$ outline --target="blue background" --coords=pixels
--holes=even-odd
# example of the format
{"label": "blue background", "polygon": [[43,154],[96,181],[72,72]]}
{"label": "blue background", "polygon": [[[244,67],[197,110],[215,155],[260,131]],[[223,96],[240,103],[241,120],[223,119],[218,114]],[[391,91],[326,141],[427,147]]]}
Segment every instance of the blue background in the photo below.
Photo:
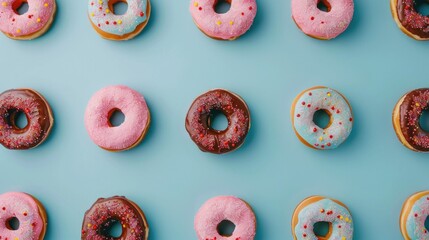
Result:
{"label": "blue background", "polygon": [[[407,91],[420,87],[428,87],[427,64],[428,43],[416,41],[404,35],[397,27],[390,14],[389,1],[357,0],[353,22],[345,33],[333,41],[319,41],[308,37],[298,30],[291,18],[290,1],[278,0],[258,1],[258,13],[250,32],[234,42],[216,41],[206,37],[196,28],[188,11],[189,1],[154,0],[151,19],[146,29],[136,39],[126,42],[114,42],[101,39],[92,28],[87,18],[87,1],[58,0],[57,19],[48,34],[32,41],[14,41],[0,35],[1,90],[23,87],[35,88],[49,100],[55,115],[55,128],[47,141],[36,149],[25,151],[0,150],[0,192],[23,191],[33,194],[43,202],[49,214],[49,225],[46,239],[80,239],[81,224],[84,213],[98,197],[124,195],[138,203],[146,214],[150,225],[150,239],[197,239],[193,227],[193,218],[198,209],[207,199],[219,195],[236,195],[248,201],[254,208],[258,221],[257,240],[292,239],[290,221],[295,206],[304,198],[317,194],[337,198],[349,206],[354,218],[356,239],[402,239],[398,224],[402,203],[412,193],[429,188],[428,155],[413,152],[402,146],[396,137],[391,122],[392,110],[398,99]],[[152,124],[145,140],[137,148],[121,153],[111,153],[98,148],[87,135],[83,119],[87,102],[94,92],[110,84],[125,84],[144,94],[152,113]],[[252,128],[243,147],[227,155],[213,155],[201,152],[190,139],[184,127],[185,114],[194,98],[210,88],[226,88],[239,94],[246,100],[251,110]],[[317,85],[327,85],[346,95],[353,108],[355,124],[349,139],[335,151],[318,151],[307,148],[296,138],[291,125],[289,112],[292,101],[299,91]]]}

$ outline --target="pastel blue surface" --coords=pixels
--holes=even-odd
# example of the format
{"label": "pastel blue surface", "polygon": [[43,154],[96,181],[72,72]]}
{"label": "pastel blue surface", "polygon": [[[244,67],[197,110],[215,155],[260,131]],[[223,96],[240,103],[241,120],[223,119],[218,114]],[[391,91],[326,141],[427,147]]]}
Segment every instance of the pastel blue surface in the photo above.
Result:
{"label": "pastel blue surface", "polygon": [[[92,28],[87,17],[87,1],[59,0],[57,18],[50,31],[41,38],[29,42],[12,40],[0,35],[1,90],[28,87],[38,90],[48,99],[55,113],[55,127],[48,141],[36,149],[25,151],[9,151],[0,147],[0,192],[21,191],[32,193],[44,203],[49,215],[49,226],[46,239],[79,239],[83,214],[98,197],[124,195],[137,202],[146,213],[150,226],[150,239],[197,239],[193,227],[193,216],[205,200],[217,195],[236,195],[248,201],[254,208],[258,222],[257,240],[292,239],[290,221],[294,208],[302,199],[315,194],[324,195],[341,200],[349,207],[354,219],[355,239],[402,239],[398,224],[403,201],[412,193],[429,188],[429,162],[428,155],[413,152],[402,146],[396,137],[391,124],[392,110],[398,99],[407,91],[420,87],[428,87],[427,65],[428,43],[414,41],[403,34],[397,27],[390,14],[389,1],[357,0],[354,20],[348,30],[336,40],[320,41],[308,37],[299,31],[291,19],[290,0],[258,1],[258,14],[251,31],[234,42],[216,41],[206,37],[196,28],[188,11],[189,1],[154,0],[150,22],[140,36],[130,42],[114,42],[101,39]],[[99,149],[89,138],[84,127],[83,117],[87,102],[95,91],[110,84],[125,84],[143,93],[147,100],[152,114],[152,125],[144,142],[133,150],[121,153],[112,153]],[[195,97],[209,89],[219,87],[229,89],[241,95],[248,102],[252,117],[252,128],[243,147],[235,152],[220,156],[200,152],[185,131],[184,120],[188,108]],[[349,139],[335,151],[316,151],[304,146],[296,137],[291,126],[289,111],[295,95],[304,89],[316,85],[326,85],[344,94],[353,106],[355,125]]]}

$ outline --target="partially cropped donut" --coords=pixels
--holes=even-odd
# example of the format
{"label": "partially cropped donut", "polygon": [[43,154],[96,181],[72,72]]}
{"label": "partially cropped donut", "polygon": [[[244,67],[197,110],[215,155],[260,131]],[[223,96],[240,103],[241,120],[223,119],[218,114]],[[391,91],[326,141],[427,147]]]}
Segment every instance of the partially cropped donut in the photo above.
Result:
{"label": "partially cropped donut", "polygon": [[[85,214],[82,226],[81,237],[82,240],[96,240],[109,239],[134,240],[148,240],[149,228],[147,221],[143,212],[137,204],[127,198],[118,196],[107,198],[99,198]],[[110,236],[108,232],[112,225],[117,222],[121,223],[122,229],[122,234],[117,239]]]}
{"label": "partially cropped donut", "polygon": [[425,226],[425,222],[429,215],[429,191],[423,191],[414,194],[407,199],[404,203],[400,216],[400,226],[401,232],[405,240],[419,240],[428,239],[429,237],[428,228],[427,230]]}
{"label": "partially cropped donut", "polygon": [[420,118],[423,112],[424,111],[429,108],[429,89],[424,88],[411,91],[405,94],[397,103],[393,111],[392,118],[394,128],[398,138],[404,146],[414,151],[423,152],[429,152],[429,133],[420,127]]}
{"label": "partially cropped donut", "polygon": [[[56,4],[55,0],[0,0],[0,29],[4,34],[10,38],[18,40],[30,40],[38,37],[44,34],[49,29],[52,24],[56,10]],[[29,10],[22,15],[18,14],[18,8],[24,3],[28,3]]]}
{"label": "partially cropped donut", "polygon": [[214,8],[219,0],[191,0],[190,11],[194,21],[198,28],[209,37],[220,40],[234,40],[236,39],[248,31],[252,24],[257,12],[257,5],[255,0],[227,0],[231,5],[229,11],[222,14],[216,13]]}
{"label": "partially cropped donut", "polygon": [[[126,86],[109,86],[97,91],[91,98],[87,106],[85,113],[85,125],[91,139],[100,147],[106,150],[113,151],[121,151],[131,149],[140,143],[146,134],[150,124],[150,113],[144,98],[140,93]],[[125,117],[124,122],[118,126],[113,126],[110,121],[110,117],[115,111],[119,111],[123,113]]]}
{"label": "partially cropped donut", "polygon": [[[317,39],[326,40],[333,39],[345,31],[348,27],[352,20],[354,12],[354,4],[353,0],[292,0],[292,17],[299,28],[307,35]],[[318,4],[322,2],[327,8],[327,12],[323,11],[318,8]]]}
{"label": "partially cropped donut", "polygon": [[[28,194],[20,192],[8,192],[0,195],[0,239],[5,240],[43,240],[46,232],[47,224],[47,214],[42,204],[34,197]],[[10,222],[12,218],[17,218],[19,222],[19,226],[17,230],[11,226]]]}
{"label": "partially cropped donut", "polygon": [[416,10],[416,0],[390,0],[391,11],[394,19],[400,29],[407,35],[417,40],[429,40],[429,17],[421,14]]}
{"label": "partially cropped donut", "polygon": [[[54,122],[51,109],[48,103],[42,95],[34,90],[30,89],[13,89],[3,92],[0,96],[0,143],[5,147],[9,149],[22,150],[33,148],[44,142],[50,133]],[[16,124],[16,117],[19,112],[24,113],[27,119],[27,125],[23,128],[19,128]]]}
{"label": "partially cropped donut", "polygon": [[[334,149],[344,142],[348,137],[352,130],[353,122],[353,117],[351,108],[348,102],[344,96],[338,92],[330,88],[318,86],[305,90],[296,97],[292,105],[291,112],[292,124],[295,132],[301,142],[310,147],[321,150],[328,149]],[[315,112],[320,110],[325,111],[330,117],[330,121],[327,127],[321,128],[314,123],[313,118]]]}
{"label": "partially cropped donut", "polygon": [[[185,126],[191,138],[202,151],[218,154],[230,152],[237,149],[243,144],[248,132],[250,128],[250,113],[246,104],[242,98],[235,94],[226,90],[220,89],[214,89],[203,94],[196,98],[189,109],[186,117]],[[228,121],[228,127],[224,130],[217,130],[212,128],[210,120],[215,111],[221,111],[226,117]]]}
{"label": "partially cropped donut", "polygon": [[[99,35],[106,39],[113,40],[128,40],[133,38],[139,34],[144,29],[148,22],[150,17],[151,9],[150,0],[89,0],[88,9],[89,18],[93,27]],[[122,15],[116,15],[113,8],[113,5],[119,2],[126,2],[128,5],[128,9],[126,13]]]}
{"label": "partially cropped donut", "polygon": [[[304,200],[298,205],[293,214],[292,221],[292,231],[294,240],[326,240],[330,239],[341,240],[352,240],[354,228],[353,225],[352,217],[348,209],[344,204],[337,200],[327,198],[319,196],[313,196]],[[314,225],[320,222],[327,222],[329,225],[329,230],[326,236],[317,236],[314,231]]]}
{"label": "partially cropped donut", "polygon": [[[208,200],[201,207],[195,217],[194,224],[198,239],[199,240],[238,240],[253,240],[256,233],[256,218],[251,206],[242,199],[232,196],[219,196]],[[231,236],[224,236],[219,233],[218,227],[224,219],[234,223],[235,228]]]}

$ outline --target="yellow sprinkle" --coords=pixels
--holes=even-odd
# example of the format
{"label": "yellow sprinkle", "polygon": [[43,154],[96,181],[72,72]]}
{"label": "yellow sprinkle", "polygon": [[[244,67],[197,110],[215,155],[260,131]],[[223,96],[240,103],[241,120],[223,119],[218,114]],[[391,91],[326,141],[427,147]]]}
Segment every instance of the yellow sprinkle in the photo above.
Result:
{"label": "yellow sprinkle", "polygon": [[329,91],[327,94],[330,98],[331,94]]}
{"label": "yellow sprinkle", "polygon": [[49,5],[50,4],[46,3],[45,2],[44,7],[48,7]]}
{"label": "yellow sprinkle", "polygon": [[198,5],[198,2],[194,2],[194,6],[197,7],[198,7],[199,3]]}
{"label": "yellow sprinkle", "polygon": [[326,211],[324,209],[320,209],[320,212],[323,213]]}
{"label": "yellow sprinkle", "polygon": [[418,107],[421,105],[418,103],[414,104]]}
{"label": "yellow sprinkle", "polygon": [[21,32],[21,29],[17,29],[16,32],[19,33]]}
{"label": "yellow sprinkle", "polygon": [[123,226],[122,224],[123,228],[127,228],[126,227],[125,223]]}
{"label": "yellow sprinkle", "polygon": [[110,13],[110,10],[108,9],[107,8],[105,12],[107,13]]}
{"label": "yellow sprinkle", "polygon": [[7,6],[7,2],[2,2],[2,6]]}
{"label": "yellow sprinkle", "polygon": [[92,225],[90,223],[89,222],[87,226],[88,226],[89,229]]}
{"label": "yellow sprinkle", "polygon": [[16,236],[14,240],[19,240],[18,236],[17,238]]}
{"label": "yellow sprinkle", "polygon": [[221,21],[217,21],[216,23],[217,25],[221,25],[223,23]]}
{"label": "yellow sprinkle", "polygon": [[122,20],[118,20],[117,22],[118,24],[122,24]]}
{"label": "yellow sprinkle", "polygon": [[37,22],[41,22],[41,19],[39,18],[37,18]]}
{"label": "yellow sprinkle", "polygon": [[319,137],[319,140],[322,141],[323,141],[323,137]]}
{"label": "yellow sprinkle", "polygon": [[342,240],[346,240],[346,237],[342,237]]}
{"label": "yellow sprinkle", "polygon": [[100,5],[104,3],[103,2],[102,0],[99,0],[99,3]]}
{"label": "yellow sprinkle", "polygon": [[232,21],[230,21],[230,25],[233,25],[235,23]]}
{"label": "yellow sprinkle", "polygon": [[347,216],[345,220],[347,222],[349,222],[350,220]]}
{"label": "yellow sprinkle", "polygon": [[343,216],[340,216],[341,221],[343,218]]}

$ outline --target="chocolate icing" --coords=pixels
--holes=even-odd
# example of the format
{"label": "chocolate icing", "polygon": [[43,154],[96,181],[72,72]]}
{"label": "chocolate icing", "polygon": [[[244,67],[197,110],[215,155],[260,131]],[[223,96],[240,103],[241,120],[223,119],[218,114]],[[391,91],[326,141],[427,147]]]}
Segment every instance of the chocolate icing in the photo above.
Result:
{"label": "chocolate icing", "polygon": [[[146,240],[147,238],[149,229],[144,215],[140,208],[134,203],[124,197],[118,196],[107,198],[99,198],[85,214],[82,229],[81,240]],[[108,230],[114,222],[120,222],[122,229],[122,234],[117,238],[108,235]]]}
{"label": "chocolate icing", "polygon": [[[9,149],[29,149],[37,146],[45,140],[48,135],[53,124],[52,113],[50,107],[42,96],[33,90],[29,89],[14,89],[3,92],[0,96],[0,143],[5,147]],[[27,119],[27,125],[21,129],[15,125],[15,118],[18,112],[21,112],[25,114]]]}
{"label": "chocolate icing", "polygon": [[414,148],[419,151],[429,151],[429,133],[423,130],[420,125],[419,121],[421,116],[423,112],[429,108],[429,89],[426,88],[422,89],[417,89],[410,92],[406,94],[399,108],[400,120],[400,127],[402,134],[407,142]]}
{"label": "chocolate icing", "polygon": [[402,26],[410,32],[422,38],[429,38],[429,17],[421,15],[415,8],[415,0],[397,0],[397,8],[395,9],[397,12],[398,18]]}
{"label": "chocolate icing", "polygon": [[[218,154],[230,152],[241,146],[244,141],[250,127],[250,114],[246,103],[238,96],[225,90],[220,89],[216,89],[203,94],[194,100],[187,114],[185,126],[191,138],[202,151],[214,153]],[[220,111],[225,115],[228,120],[228,127],[224,130],[216,130],[210,127],[210,118],[215,111]]]}

